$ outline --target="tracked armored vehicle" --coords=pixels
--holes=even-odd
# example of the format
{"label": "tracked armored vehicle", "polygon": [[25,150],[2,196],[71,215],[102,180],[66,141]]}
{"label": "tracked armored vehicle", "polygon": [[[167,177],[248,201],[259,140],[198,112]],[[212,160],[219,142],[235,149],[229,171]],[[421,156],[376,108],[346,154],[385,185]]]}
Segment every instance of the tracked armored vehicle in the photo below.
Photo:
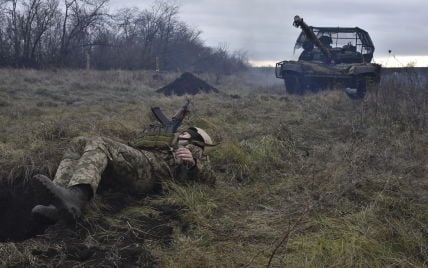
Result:
{"label": "tracked armored vehicle", "polygon": [[303,94],[307,91],[316,91],[328,88],[338,87],[342,87],[351,98],[361,98],[365,95],[367,84],[371,82],[379,82],[381,65],[371,63],[375,48],[368,33],[362,29],[357,27],[316,27],[308,26],[299,16],[295,16],[293,26],[303,29],[297,40],[295,46],[295,50],[303,50],[300,55],[297,61],[284,61],[276,63],[276,77],[284,80],[287,93],[292,94]]}

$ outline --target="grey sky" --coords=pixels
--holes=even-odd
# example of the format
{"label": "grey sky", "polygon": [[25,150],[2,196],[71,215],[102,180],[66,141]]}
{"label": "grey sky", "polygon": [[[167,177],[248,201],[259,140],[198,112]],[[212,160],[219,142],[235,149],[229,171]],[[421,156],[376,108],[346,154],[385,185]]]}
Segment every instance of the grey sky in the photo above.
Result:
{"label": "grey sky", "polygon": [[[293,47],[300,30],[291,26],[294,15],[301,15],[309,25],[320,26],[357,26],[369,32],[376,47],[375,58],[381,59],[388,56],[388,49],[392,49],[393,53],[398,56],[425,56],[428,60],[428,0],[328,0],[230,0],[176,0],[180,7],[179,15],[182,20],[202,31],[202,39],[210,46],[216,47],[222,43],[227,43],[230,50],[245,50],[252,61],[276,61],[293,58]],[[136,6],[142,8],[149,7],[154,0],[111,0],[111,8]]]}

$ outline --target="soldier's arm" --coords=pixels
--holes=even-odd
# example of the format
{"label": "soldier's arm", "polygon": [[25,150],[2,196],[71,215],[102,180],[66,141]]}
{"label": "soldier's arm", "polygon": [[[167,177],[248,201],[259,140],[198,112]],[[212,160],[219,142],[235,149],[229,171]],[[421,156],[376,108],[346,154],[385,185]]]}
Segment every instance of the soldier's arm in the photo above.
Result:
{"label": "soldier's arm", "polygon": [[208,159],[203,153],[202,149],[193,145],[189,145],[185,147],[190,151],[193,161],[183,161],[183,164],[177,166],[176,171],[176,178],[180,180],[191,180],[203,182],[211,184],[215,184],[215,177]]}

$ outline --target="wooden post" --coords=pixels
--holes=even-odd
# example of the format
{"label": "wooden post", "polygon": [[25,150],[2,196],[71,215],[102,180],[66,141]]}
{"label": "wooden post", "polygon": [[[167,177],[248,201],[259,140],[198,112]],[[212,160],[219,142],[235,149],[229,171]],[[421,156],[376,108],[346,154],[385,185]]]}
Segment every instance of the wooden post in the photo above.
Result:
{"label": "wooden post", "polygon": [[90,70],[91,66],[91,63],[90,54],[88,50],[86,52],[86,70]]}
{"label": "wooden post", "polygon": [[156,58],[156,72],[160,72],[160,63],[158,55]]}

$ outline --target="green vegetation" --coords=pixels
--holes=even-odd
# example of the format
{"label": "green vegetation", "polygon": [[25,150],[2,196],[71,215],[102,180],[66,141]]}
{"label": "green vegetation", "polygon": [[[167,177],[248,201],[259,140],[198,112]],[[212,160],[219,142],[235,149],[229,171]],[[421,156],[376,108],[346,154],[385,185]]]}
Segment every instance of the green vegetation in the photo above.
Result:
{"label": "green vegetation", "polygon": [[[217,185],[164,183],[162,194],[149,196],[138,201],[128,197],[123,200],[123,209],[114,206],[114,194],[104,193],[88,209],[86,218],[78,227],[47,240],[53,234],[63,232],[61,228],[48,229],[48,235],[21,242],[0,243],[0,266],[20,266],[67,265],[96,266],[108,261],[119,266],[126,260],[142,265],[166,267],[264,267],[271,260],[271,267],[426,267],[428,263],[428,89],[410,84],[404,87],[386,80],[379,88],[371,90],[365,100],[354,102],[337,90],[297,97],[284,95],[282,85],[274,82],[273,74],[260,72],[224,77],[216,87],[223,93],[214,95],[198,95],[193,97],[189,125],[196,124],[208,130],[221,144],[209,151],[218,178]],[[13,178],[18,170],[27,170],[27,175],[39,171],[53,176],[63,150],[71,138],[77,135],[104,135],[124,141],[132,139],[141,128],[152,120],[148,112],[150,106],[161,105],[169,114],[184,103],[184,98],[159,96],[153,92],[181,74],[175,73],[162,74],[161,80],[149,72],[127,72],[0,70],[0,124],[0,166],[4,175]],[[73,247],[79,244],[98,249],[90,258],[70,258]],[[216,76],[201,75],[208,82],[214,84]]]}

